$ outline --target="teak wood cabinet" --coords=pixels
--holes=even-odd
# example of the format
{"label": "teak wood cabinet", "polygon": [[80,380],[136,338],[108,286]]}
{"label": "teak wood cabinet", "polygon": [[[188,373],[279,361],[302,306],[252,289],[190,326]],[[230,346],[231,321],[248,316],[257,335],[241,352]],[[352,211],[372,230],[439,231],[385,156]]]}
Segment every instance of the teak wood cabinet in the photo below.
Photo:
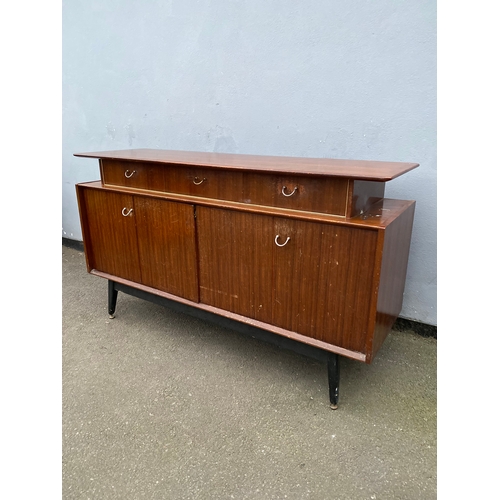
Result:
{"label": "teak wood cabinet", "polygon": [[109,314],[114,316],[118,290],[149,298],[166,299],[251,326],[270,333],[265,340],[288,339],[296,347],[307,345],[327,356],[331,407],[337,406],[339,379],[338,354],[370,364],[401,310],[410,244],[415,202],[384,198],[385,183],[419,165],[408,163],[277,157],[137,149],[78,154],[74,156],[99,159],[101,177],[99,181],[76,185],[88,272],[109,279]]}

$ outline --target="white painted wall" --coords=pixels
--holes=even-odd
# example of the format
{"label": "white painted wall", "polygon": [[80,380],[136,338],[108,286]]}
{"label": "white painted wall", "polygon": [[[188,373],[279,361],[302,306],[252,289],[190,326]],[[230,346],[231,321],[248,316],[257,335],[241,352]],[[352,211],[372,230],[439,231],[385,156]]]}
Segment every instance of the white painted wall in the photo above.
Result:
{"label": "white painted wall", "polygon": [[71,156],[76,152],[137,148],[155,148],[259,154],[417,162],[421,167],[386,184],[386,197],[417,200],[416,214],[402,317],[436,325],[436,2],[428,0],[407,0],[401,3],[390,0],[318,0],[309,3],[302,0],[150,0],[143,2],[128,0],[75,0],[63,3],[63,237],[82,240],[74,186],[78,182],[95,180],[99,178],[98,161]]}

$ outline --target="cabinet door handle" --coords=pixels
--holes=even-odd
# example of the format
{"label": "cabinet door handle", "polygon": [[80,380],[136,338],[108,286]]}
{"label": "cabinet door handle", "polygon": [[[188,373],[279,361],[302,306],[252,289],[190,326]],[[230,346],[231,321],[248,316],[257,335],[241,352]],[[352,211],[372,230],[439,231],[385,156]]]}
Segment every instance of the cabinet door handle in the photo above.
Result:
{"label": "cabinet door handle", "polygon": [[193,183],[196,185],[200,185],[205,181],[208,179],[204,178],[200,180],[197,180],[200,178],[196,177],[193,179]]}
{"label": "cabinet door handle", "polygon": [[125,206],[122,210],[122,214],[124,217],[131,216],[133,211],[133,209],[129,209],[127,213],[126,211],[126,207]]}
{"label": "cabinet door handle", "polygon": [[126,178],[130,178],[137,172],[134,170],[130,173],[129,169],[128,171],[127,169],[124,174]]}
{"label": "cabinet door handle", "polygon": [[276,235],[275,240],[275,244],[280,247],[284,247],[290,240],[290,237],[287,237],[286,242],[282,244],[278,243],[278,239],[281,237],[278,235]]}
{"label": "cabinet door handle", "polygon": [[288,194],[284,191],[287,189],[286,186],[283,186],[281,192],[285,197],[289,197],[291,196],[297,191],[298,187],[296,186],[291,193]]}

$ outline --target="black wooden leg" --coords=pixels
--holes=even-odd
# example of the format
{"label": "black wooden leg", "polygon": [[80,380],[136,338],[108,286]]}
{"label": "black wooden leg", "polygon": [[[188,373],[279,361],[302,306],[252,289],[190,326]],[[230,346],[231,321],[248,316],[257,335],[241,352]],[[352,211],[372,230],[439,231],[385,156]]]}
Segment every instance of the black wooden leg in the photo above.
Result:
{"label": "black wooden leg", "polygon": [[112,280],[108,280],[108,313],[110,318],[114,318],[114,314],[115,312],[118,292],[115,288],[114,286],[115,284]]}
{"label": "black wooden leg", "polygon": [[330,353],[328,356],[328,371],[329,393],[330,401],[332,409],[337,409],[338,405],[339,395],[340,366],[339,354]]}

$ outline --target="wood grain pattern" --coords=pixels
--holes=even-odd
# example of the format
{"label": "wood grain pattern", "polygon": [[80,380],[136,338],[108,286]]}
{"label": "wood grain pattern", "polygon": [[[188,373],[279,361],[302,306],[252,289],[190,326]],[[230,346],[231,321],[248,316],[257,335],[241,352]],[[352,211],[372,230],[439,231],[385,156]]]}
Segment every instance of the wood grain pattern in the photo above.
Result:
{"label": "wood grain pattern", "polygon": [[[289,175],[280,177],[275,185],[275,201],[274,206],[304,211],[317,212],[345,216],[346,212],[346,203],[349,180],[340,178],[323,178],[316,176],[292,176]],[[282,193],[291,194],[294,190],[296,190],[295,194],[287,197]]]}
{"label": "wood grain pattern", "polygon": [[200,168],[195,166],[191,167],[167,165],[163,167],[165,174],[165,189],[169,192],[222,200],[237,201],[241,201],[243,196],[243,172],[226,170],[220,171],[213,169]]}
{"label": "wood grain pattern", "polygon": [[123,150],[81,153],[76,153],[74,156],[92,158],[104,158],[134,161],[146,161],[165,164],[193,165],[203,167],[216,167],[236,170],[280,172],[287,174],[310,174],[322,176],[335,176],[353,179],[359,179],[383,181],[389,181],[417,167],[418,163],[372,161],[360,160],[317,158],[280,157],[272,156],[235,154],[148,149],[130,149]]}
{"label": "wood grain pattern", "polygon": [[[288,330],[359,352],[365,351],[373,277],[372,273],[375,256],[376,231],[367,231],[329,225],[249,214],[236,211],[204,208],[198,208],[198,220],[200,268],[200,301],[206,304],[263,321]],[[275,244],[276,235],[281,246]]]}
{"label": "wood grain pattern", "polygon": [[377,256],[380,261],[380,276],[376,311],[375,326],[373,336],[368,337],[368,344],[367,349],[368,353],[367,362],[371,362],[376,353],[380,348],[383,342],[390,331],[402,308],[408,261],[415,207],[415,201],[409,207],[389,224],[383,231],[383,245],[382,252]]}
{"label": "wood grain pattern", "polygon": [[86,264],[87,272],[91,273],[92,269],[91,262],[93,260],[92,255],[92,247],[90,239],[90,232],[88,223],[87,206],[86,202],[85,191],[87,190],[86,185],[78,184],[75,187],[76,191],[76,195],[80,221],[83,240],[84,252]]}
{"label": "wood grain pattern", "polygon": [[368,231],[338,226],[275,218],[276,233],[280,235],[280,241],[291,240],[283,247],[276,247],[274,263],[275,273],[273,295],[273,324],[350,350],[364,352],[366,347],[366,337],[369,328],[368,321],[373,279],[374,252],[377,235],[377,231]]}
{"label": "wood grain pattern", "polygon": [[[181,194],[239,202],[248,204],[265,205],[345,216],[349,181],[341,178],[323,178],[316,176],[298,176],[251,173],[232,170],[219,170],[212,168],[190,167],[179,165],[161,165],[152,163],[111,160],[103,159],[100,164],[105,185],[117,186]],[[283,188],[286,195],[294,192],[290,197],[283,194]],[[126,171],[130,178],[125,176]]]}
{"label": "wood grain pattern", "polygon": [[198,289],[197,266],[194,217],[194,206],[139,196],[134,196],[134,205],[136,213],[137,237],[140,258],[141,282],[145,285],[183,297],[195,302],[198,302]]}
{"label": "wood grain pattern", "polygon": [[160,191],[165,191],[164,169],[154,163],[121,161],[119,160],[101,159],[101,173],[104,185],[112,185]]}
{"label": "wood grain pattern", "polygon": [[[349,181],[345,179],[282,175],[252,173],[233,170],[223,170],[211,168],[189,167],[174,165],[156,166],[163,174],[163,191],[200,197],[258,205],[281,207],[296,210],[318,212],[345,216],[347,193]],[[290,196],[283,195],[283,188],[286,194],[295,193]],[[129,166],[130,171],[134,167]]]}
{"label": "wood grain pattern", "polygon": [[[197,263],[194,218],[194,206],[146,197],[118,193],[107,190],[78,187],[85,207],[83,230],[89,268],[115,275],[184,297],[194,302],[198,301]],[[125,217],[122,213],[122,209],[132,210],[131,214]]]}
{"label": "wood grain pattern", "polygon": [[198,207],[197,214],[199,257],[200,301],[209,305],[266,322],[272,323],[272,256],[274,235],[272,221],[266,216],[245,213],[237,211]]}
{"label": "wood grain pattern", "polygon": [[141,282],[141,277],[135,225],[135,215],[133,211],[130,216],[125,217],[121,214],[123,209],[129,210],[134,208],[133,197],[127,194],[113,193],[92,189],[81,188],[81,195],[84,200],[86,211],[83,215],[85,219],[84,229],[84,240],[89,260],[89,266],[93,269],[120,276],[135,282]]}

